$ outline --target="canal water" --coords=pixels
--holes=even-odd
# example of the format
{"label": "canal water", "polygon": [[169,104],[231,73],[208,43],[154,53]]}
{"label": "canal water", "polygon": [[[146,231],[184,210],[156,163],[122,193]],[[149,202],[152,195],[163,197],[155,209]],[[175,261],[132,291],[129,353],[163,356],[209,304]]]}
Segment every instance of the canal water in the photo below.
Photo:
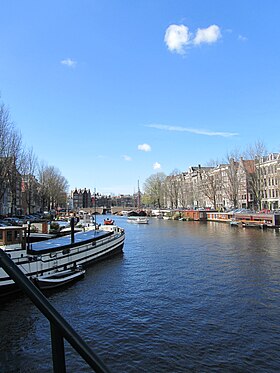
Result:
{"label": "canal water", "polygon": [[[115,222],[126,229],[126,240],[123,254],[97,264],[88,269],[84,279],[64,289],[48,295],[50,301],[102,359],[112,372],[130,373],[147,372],[280,372],[280,233],[272,230],[233,228],[226,224],[158,220],[151,218],[148,225],[129,224],[124,217],[117,217]],[[52,372],[49,324],[24,295],[1,304],[0,315],[0,372]],[[66,343],[66,361],[69,372],[91,372],[89,368],[70,346]]]}

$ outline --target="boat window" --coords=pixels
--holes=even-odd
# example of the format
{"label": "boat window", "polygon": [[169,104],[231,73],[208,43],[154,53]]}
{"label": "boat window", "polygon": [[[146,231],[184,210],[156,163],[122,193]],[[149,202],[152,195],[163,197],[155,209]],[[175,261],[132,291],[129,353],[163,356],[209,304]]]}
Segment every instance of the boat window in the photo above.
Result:
{"label": "boat window", "polygon": [[12,242],[12,231],[7,231],[7,242]]}
{"label": "boat window", "polygon": [[0,231],[0,240],[3,240],[3,233],[4,232]]}

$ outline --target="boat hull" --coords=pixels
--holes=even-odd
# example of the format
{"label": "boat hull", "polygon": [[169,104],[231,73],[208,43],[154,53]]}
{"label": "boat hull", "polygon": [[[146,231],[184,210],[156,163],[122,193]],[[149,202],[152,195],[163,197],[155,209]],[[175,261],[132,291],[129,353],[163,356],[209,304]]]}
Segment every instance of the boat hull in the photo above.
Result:
{"label": "boat hull", "polygon": [[83,278],[85,274],[85,270],[81,269],[72,269],[74,270],[59,271],[53,274],[44,276],[40,276],[34,279],[34,282],[37,287],[43,290],[46,289],[52,289],[63,286],[67,285],[70,283],[77,281],[82,278]]}

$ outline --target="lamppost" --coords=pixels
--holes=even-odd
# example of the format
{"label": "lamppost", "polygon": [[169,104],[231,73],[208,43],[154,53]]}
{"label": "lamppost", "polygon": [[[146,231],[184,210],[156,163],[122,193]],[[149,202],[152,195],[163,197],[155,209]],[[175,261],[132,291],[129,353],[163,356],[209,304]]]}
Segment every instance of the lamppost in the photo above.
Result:
{"label": "lamppost", "polygon": [[94,225],[96,230],[96,188],[94,188]]}
{"label": "lamppost", "polygon": [[31,223],[28,219],[27,224],[27,248],[29,251],[30,247],[30,233]]}

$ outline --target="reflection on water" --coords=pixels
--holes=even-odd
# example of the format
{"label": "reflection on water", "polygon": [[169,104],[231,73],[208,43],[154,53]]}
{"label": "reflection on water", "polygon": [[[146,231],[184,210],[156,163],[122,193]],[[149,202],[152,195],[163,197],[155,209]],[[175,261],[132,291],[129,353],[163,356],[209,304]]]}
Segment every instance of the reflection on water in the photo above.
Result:
{"label": "reflection on water", "polygon": [[[280,367],[279,303],[280,277],[279,231],[235,228],[222,223],[209,223],[170,221],[150,219],[150,225],[131,225],[123,218],[115,218],[118,224],[124,227],[127,235],[123,254],[93,266],[87,270],[85,279],[63,290],[50,294],[49,299],[54,305],[102,358],[112,371],[124,372],[207,372],[211,371],[230,372],[277,372]],[[24,296],[17,300],[12,300],[1,306],[0,317],[1,339],[0,346],[3,356],[11,363],[11,357],[16,356],[16,364],[22,371],[35,372],[47,372],[51,370],[49,325]],[[67,362],[72,372],[90,372],[89,368],[77,356],[67,344]]]}

